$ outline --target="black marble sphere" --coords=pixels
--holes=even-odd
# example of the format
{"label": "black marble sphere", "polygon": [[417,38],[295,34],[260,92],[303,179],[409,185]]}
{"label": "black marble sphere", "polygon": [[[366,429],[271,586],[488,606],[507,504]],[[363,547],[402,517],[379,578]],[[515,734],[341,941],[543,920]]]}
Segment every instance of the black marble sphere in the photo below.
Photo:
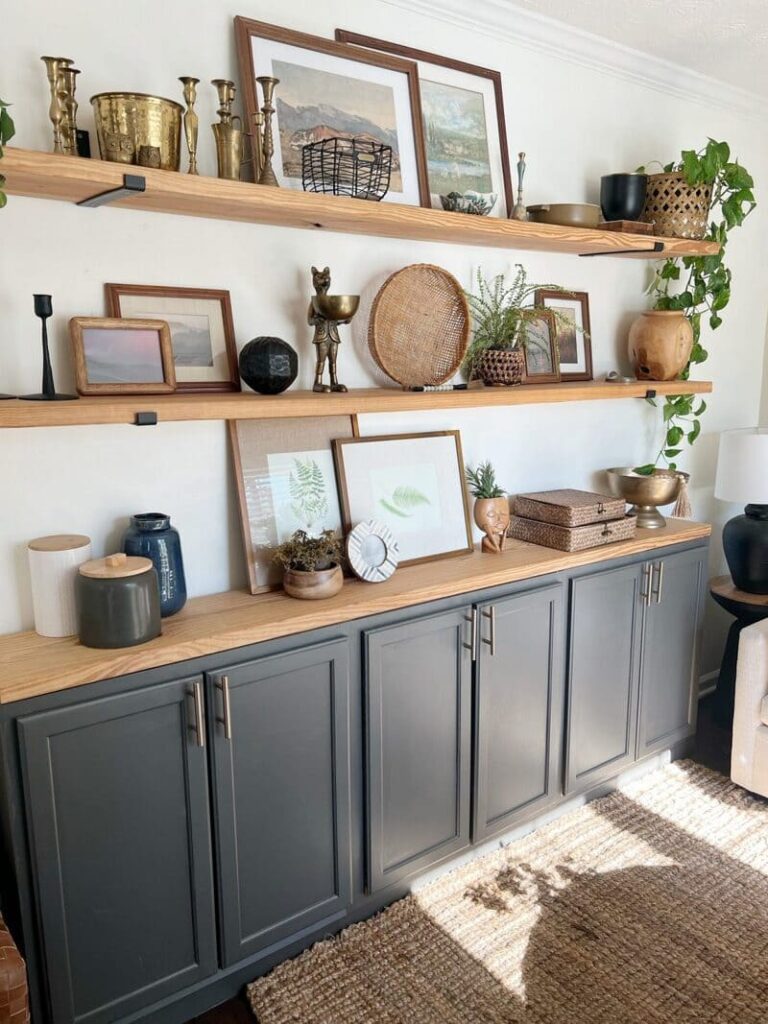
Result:
{"label": "black marble sphere", "polygon": [[280,338],[264,336],[255,338],[246,344],[239,354],[239,369],[240,375],[247,385],[260,394],[273,395],[283,392],[295,381],[298,374],[298,357],[296,351],[287,343]]}

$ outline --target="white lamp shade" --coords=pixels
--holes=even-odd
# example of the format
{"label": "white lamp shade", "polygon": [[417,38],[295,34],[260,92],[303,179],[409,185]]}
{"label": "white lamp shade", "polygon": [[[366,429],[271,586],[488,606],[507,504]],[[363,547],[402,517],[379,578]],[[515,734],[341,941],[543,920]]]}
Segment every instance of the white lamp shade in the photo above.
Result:
{"label": "white lamp shade", "polygon": [[754,428],[721,433],[714,496],[725,501],[746,504],[768,504],[768,431]]}

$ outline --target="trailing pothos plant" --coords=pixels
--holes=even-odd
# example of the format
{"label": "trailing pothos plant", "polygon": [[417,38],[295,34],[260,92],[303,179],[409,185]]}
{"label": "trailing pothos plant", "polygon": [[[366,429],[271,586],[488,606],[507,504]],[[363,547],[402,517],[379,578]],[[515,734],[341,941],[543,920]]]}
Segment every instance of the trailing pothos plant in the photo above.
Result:
{"label": "trailing pothos plant", "polygon": [[[4,147],[15,134],[15,125],[8,111],[9,104],[0,99],[0,159],[4,154]],[[7,197],[4,191],[5,177],[0,173],[0,208],[4,207],[7,202]]]}
{"label": "trailing pothos plant", "polygon": [[[664,172],[682,172],[689,185],[711,184],[713,188],[710,212],[711,221],[705,239],[719,243],[720,251],[716,255],[669,258],[658,267],[648,290],[655,310],[681,310],[690,322],[693,332],[693,346],[689,363],[681,376],[688,379],[692,365],[704,363],[709,354],[700,341],[703,322],[715,331],[722,323],[721,314],[730,301],[732,272],[725,262],[725,253],[730,231],[740,225],[756,206],[752,175],[736,160],[731,160],[729,144],[710,139],[704,149],[683,151],[679,162],[665,165]],[[664,439],[654,463],[636,468],[639,473],[650,474],[662,462],[673,470],[677,469],[676,460],[683,450],[682,444],[694,444],[701,430],[701,417],[707,408],[706,402],[691,395],[667,396],[663,405]]]}

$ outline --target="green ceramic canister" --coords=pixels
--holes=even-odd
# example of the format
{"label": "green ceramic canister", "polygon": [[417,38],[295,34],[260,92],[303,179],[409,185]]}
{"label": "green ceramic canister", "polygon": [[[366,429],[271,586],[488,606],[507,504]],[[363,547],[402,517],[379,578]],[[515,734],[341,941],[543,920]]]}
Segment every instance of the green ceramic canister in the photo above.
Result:
{"label": "green ceramic canister", "polygon": [[132,646],[146,642],[161,634],[160,599],[158,577],[151,560],[143,557],[131,557],[120,553],[86,562],[80,566],[77,581],[77,597],[80,641],[84,646],[98,648],[116,648]]}

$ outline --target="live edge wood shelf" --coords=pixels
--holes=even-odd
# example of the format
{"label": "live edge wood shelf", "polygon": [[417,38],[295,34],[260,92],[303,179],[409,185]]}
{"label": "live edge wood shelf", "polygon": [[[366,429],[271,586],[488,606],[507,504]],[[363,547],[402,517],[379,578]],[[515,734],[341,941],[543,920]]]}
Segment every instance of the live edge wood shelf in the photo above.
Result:
{"label": "live edge wood shelf", "polygon": [[174,172],[155,170],[13,148],[8,148],[1,165],[7,179],[6,190],[12,194],[80,203],[100,194],[121,188],[126,170],[143,177],[145,189],[115,203],[125,208],[308,229],[417,240],[560,253],[584,256],[609,255],[653,260],[669,256],[710,255],[719,252],[718,244],[590,229],[579,229],[481,217],[389,203],[372,203]]}
{"label": "live edge wood shelf", "polygon": [[413,393],[394,388],[355,389],[343,394],[316,394],[310,391],[289,391],[279,396],[264,396],[248,393],[147,396],[84,397],[74,402],[48,403],[11,400],[0,402],[0,428],[10,428],[106,424],[134,424],[141,413],[154,413],[158,421],[264,419],[329,416],[389,412],[413,412],[444,409],[459,409],[628,398],[644,398],[654,393],[658,396],[711,393],[712,383],[705,381],[640,382],[616,384],[596,382],[531,385],[507,388],[472,387],[464,391]]}
{"label": "live edge wood shelf", "polygon": [[605,561],[652,552],[668,546],[695,542],[709,537],[710,525],[669,518],[665,529],[639,530],[633,539],[575,553],[565,553],[518,541],[508,541],[508,550],[500,556],[475,553],[399,569],[389,581],[374,585],[348,579],[337,597],[315,603],[291,599],[280,591],[256,596],[237,590],[190,600],[182,612],[164,621],[162,636],[138,647],[101,651],[81,646],[76,638],[50,639],[31,632],[0,636],[0,705],[102,680],[378,614]]}

